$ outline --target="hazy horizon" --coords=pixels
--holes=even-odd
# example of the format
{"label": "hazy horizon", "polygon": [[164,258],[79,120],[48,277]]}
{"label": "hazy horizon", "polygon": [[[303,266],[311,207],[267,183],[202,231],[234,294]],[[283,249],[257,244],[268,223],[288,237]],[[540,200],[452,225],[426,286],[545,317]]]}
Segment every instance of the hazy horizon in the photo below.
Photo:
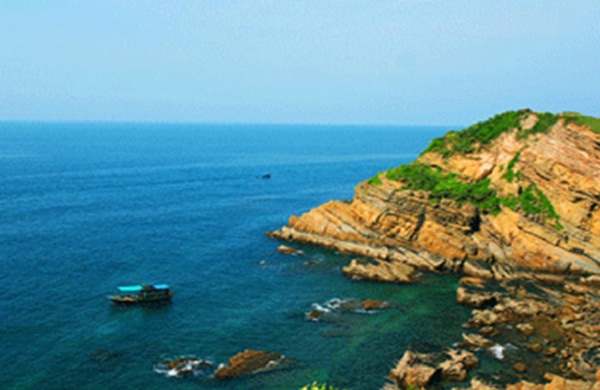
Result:
{"label": "hazy horizon", "polygon": [[598,71],[600,33],[596,25],[600,3],[584,1],[531,0],[499,3],[470,0],[411,0],[274,2],[265,0],[247,1],[180,1],[174,4],[136,0],[121,2],[114,0],[81,2],[62,0],[44,4],[28,0],[0,2],[0,121],[120,122],[167,123],[466,126],[505,111],[524,108],[553,112],[573,111],[600,117],[600,75]]}

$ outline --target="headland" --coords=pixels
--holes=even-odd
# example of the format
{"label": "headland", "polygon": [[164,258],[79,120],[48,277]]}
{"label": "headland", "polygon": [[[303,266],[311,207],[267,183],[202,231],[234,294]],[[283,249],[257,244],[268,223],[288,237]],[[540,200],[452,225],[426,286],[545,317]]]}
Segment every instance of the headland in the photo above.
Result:
{"label": "headland", "polygon": [[268,234],[274,238],[318,245],[357,256],[342,270],[347,277],[395,283],[412,283],[418,271],[464,273],[457,294],[457,303],[473,307],[471,320],[464,324],[465,334],[453,349],[427,354],[409,350],[390,374],[391,387],[426,387],[436,382],[465,381],[476,363],[475,351],[511,345],[524,351],[522,360],[510,361],[515,378],[494,378],[487,384],[472,376],[474,386],[514,386],[535,383],[541,386],[561,380],[569,386],[576,380],[591,388],[595,382],[600,364],[600,162],[600,119],[573,113],[537,113],[526,109],[504,113],[460,131],[453,131],[432,141],[428,148],[412,163],[382,172],[356,186],[353,201],[331,201],[297,217],[291,217],[287,226]]}

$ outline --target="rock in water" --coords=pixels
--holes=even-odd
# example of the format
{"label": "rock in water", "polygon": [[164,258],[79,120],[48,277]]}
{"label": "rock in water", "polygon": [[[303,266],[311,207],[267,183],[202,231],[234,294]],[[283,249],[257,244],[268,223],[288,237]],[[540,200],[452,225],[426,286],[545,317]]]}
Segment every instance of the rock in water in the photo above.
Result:
{"label": "rock in water", "polygon": [[280,245],[277,249],[280,253],[288,255],[298,255],[303,253],[302,251],[288,246],[282,245]]}
{"label": "rock in water", "polygon": [[229,359],[228,365],[221,365],[214,374],[216,379],[222,379],[233,378],[255,373],[269,371],[277,367],[284,361],[285,357],[284,355],[278,353],[252,350],[246,350]]}
{"label": "rock in water", "polygon": [[344,275],[359,280],[363,279],[395,283],[411,283],[415,282],[414,275],[415,277],[416,272],[414,267],[398,261],[389,261],[375,260],[375,264],[371,263],[362,263],[355,259],[350,262],[350,264],[344,267],[342,271]]}

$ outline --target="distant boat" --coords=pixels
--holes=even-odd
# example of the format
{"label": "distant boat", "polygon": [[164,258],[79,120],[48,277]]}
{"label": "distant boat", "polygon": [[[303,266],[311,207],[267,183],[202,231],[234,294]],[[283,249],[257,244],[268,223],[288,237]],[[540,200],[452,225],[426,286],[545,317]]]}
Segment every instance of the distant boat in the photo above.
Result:
{"label": "distant boat", "polygon": [[264,174],[260,177],[263,179],[269,179],[273,176],[269,173],[265,174]]}
{"label": "distant boat", "polygon": [[143,285],[123,286],[118,286],[119,294],[117,295],[109,296],[108,298],[115,303],[128,304],[138,304],[170,300],[172,296],[169,286],[165,284],[155,284],[151,285],[141,284]]}

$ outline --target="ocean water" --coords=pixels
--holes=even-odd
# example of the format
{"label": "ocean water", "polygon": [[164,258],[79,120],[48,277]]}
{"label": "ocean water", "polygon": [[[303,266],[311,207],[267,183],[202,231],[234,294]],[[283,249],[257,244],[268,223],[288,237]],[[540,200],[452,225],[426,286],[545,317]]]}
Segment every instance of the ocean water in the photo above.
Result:
{"label": "ocean water", "polygon": [[[413,160],[429,142],[449,129],[441,127],[315,126],[74,123],[0,123],[0,337],[0,389],[105,389],[109,388],[180,389],[294,389],[317,380],[348,389],[378,389],[385,383],[387,374],[409,345],[448,345],[460,339],[460,324],[468,318],[468,310],[455,304],[456,276],[425,275],[419,285],[394,285],[352,281],[341,275],[341,268],[351,257],[319,248],[303,246],[304,256],[285,256],[275,250],[281,243],[266,237],[265,232],[284,226],[290,215],[298,215],[331,199],[351,200],[355,185],[381,171]],[[219,364],[246,348],[282,352],[290,363],[273,372],[227,381],[217,381],[208,376],[173,378],[154,372],[155,364],[189,354]],[[171,304],[154,307],[117,307],[106,298],[120,284],[169,283],[174,294]],[[304,315],[315,305],[334,299],[386,299],[397,306],[374,314],[341,313],[328,323],[307,321]],[[269,172],[271,179],[259,178]]]}

